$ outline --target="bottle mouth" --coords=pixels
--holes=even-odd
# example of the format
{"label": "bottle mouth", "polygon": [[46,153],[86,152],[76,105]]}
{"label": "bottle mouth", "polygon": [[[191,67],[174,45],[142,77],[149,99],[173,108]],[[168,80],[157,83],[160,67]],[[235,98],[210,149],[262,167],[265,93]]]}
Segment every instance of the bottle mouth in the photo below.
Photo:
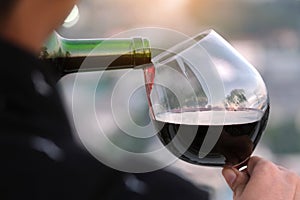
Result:
{"label": "bottle mouth", "polygon": [[148,64],[152,63],[151,62],[151,56],[150,43],[148,39],[147,38],[137,37],[132,39],[133,43],[132,42],[133,57],[134,65],[137,66]]}

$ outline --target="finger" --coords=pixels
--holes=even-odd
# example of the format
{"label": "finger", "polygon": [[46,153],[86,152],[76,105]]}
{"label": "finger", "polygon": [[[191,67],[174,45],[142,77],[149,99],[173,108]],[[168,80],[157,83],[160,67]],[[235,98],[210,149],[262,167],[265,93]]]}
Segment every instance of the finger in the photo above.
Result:
{"label": "finger", "polygon": [[300,198],[300,178],[298,178],[298,180],[295,192],[294,199],[295,200],[299,200]]}
{"label": "finger", "polygon": [[234,194],[235,197],[241,196],[245,188],[248,183],[249,179],[249,174],[245,171],[246,172],[241,171],[237,170],[239,169],[233,168],[233,170],[237,175],[237,179],[236,177],[235,183],[234,181],[232,187]]}
{"label": "finger", "polygon": [[225,167],[222,171],[223,176],[231,189],[234,193],[234,196],[241,196],[245,187],[249,180],[249,175],[248,177],[247,173],[241,172],[234,168]]}
{"label": "finger", "polygon": [[237,175],[233,169],[229,167],[224,167],[222,171],[222,174],[225,180],[231,189],[233,190],[233,184],[235,181],[237,177]]}
{"label": "finger", "polygon": [[277,165],[278,169],[282,170],[283,171],[290,171],[290,170],[283,166],[279,165]]}
{"label": "finger", "polygon": [[252,174],[254,169],[258,162],[262,160],[263,159],[257,156],[252,156],[248,161],[247,166],[247,170],[250,175]]}
{"label": "finger", "polygon": [[265,171],[272,172],[272,171],[274,172],[280,169],[273,163],[269,161],[258,156],[253,156],[248,160],[247,169],[247,170],[250,176],[252,176],[254,172],[259,172],[259,174],[263,174]]}
{"label": "finger", "polygon": [[257,156],[253,156],[252,158],[251,156],[251,160],[249,164],[248,162],[248,170],[252,172],[255,166],[258,165],[259,162],[261,164],[259,165],[266,164],[267,161],[269,165],[270,163],[269,168],[272,164],[272,167],[277,168],[280,170],[285,171],[290,171],[290,170],[283,166],[278,164],[272,163],[263,158]]}

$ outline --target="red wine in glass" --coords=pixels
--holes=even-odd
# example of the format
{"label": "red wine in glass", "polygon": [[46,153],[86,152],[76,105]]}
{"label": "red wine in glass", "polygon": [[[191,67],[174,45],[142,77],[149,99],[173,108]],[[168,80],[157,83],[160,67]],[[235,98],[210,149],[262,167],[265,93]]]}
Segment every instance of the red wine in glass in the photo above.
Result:
{"label": "red wine in glass", "polygon": [[[162,143],[175,155],[179,158],[187,162],[198,165],[221,166],[227,165],[238,166],[247,160],[251,155],[259,141],[265,129],[267,122],[269,113],[269,109],[263,113],[261,111],[249,109],[237,110],[226,110],[226,117],[228,120],[221,124],[214,124],[203,122],[197,122],[196,118],[206,118],[204,115],[210,116],[210,112],[214,112],[216,116],[219,111],[205,110],[183,110],[165,113],[158,116],[156,118],[153,122],[158,129],[158,135]],[[213,146],[209,152],[201,152],[201,148],[205,142],[211,142],[204,139],[212,131],[221,132],[215,144],[208,144]],[[180,128],[184,130],[184,133],[178,137],[175,144],[171,142],[176,136]],[[189,142],[190,138],[188,134],[195,131],[197,132],[191,142]],[[176,146],[185,147],[187,151],[181,152]],[[213,117],[218,118],[218,116]]]}

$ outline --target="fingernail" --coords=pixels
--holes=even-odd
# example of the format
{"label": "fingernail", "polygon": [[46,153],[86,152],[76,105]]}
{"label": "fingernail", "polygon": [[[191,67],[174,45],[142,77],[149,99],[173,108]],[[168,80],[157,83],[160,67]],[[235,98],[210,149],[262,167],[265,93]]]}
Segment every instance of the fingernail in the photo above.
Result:
{"label": "fingernail", "polygon": [[235,172],[231,169],[230,168],[226,168],[222,171],[224,172],[222,173],[227,183],[231,186],[232,186],[237,176]]}

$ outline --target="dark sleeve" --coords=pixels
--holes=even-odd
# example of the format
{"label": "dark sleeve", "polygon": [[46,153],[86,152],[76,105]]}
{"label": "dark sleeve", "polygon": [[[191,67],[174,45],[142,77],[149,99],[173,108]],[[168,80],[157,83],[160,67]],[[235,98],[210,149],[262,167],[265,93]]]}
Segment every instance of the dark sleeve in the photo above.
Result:
{"label": "dark sleeve", "polygon": [[144,174],[136,174],[137,178],[148,185],[149,191],[149,199],[162,199],[183,200],[187,199],[190,200],[206,200],[210,199],[210,192],[211,192],[209,188],[205,186],[200,187],[195,185],[191,182],[184,179],[176,174],[162,169],[157,171],[151,172]]}
{"label": "dark sleeve", "polygon": [[0,199],[11,200],[9,199],[52,200],[68,199],[77,200],[96,200],[100,199],[109,200],[125,199],[134,200],[163,200],[167,199],[178,200],[207,200],[210,196],[209,190],[205,188],[200,188],[172,173],[164,170],[160,170],[152,172],[135,174],[125,173],[110,168],[102,164],[80,148],[67,144],[61,161],[59,157],[51,158],[47,152],[42,152],[32,148],[23,142],[8,144],[10,145],[1,144],[1,160],[0,175],[1,179],[0,184]]}

